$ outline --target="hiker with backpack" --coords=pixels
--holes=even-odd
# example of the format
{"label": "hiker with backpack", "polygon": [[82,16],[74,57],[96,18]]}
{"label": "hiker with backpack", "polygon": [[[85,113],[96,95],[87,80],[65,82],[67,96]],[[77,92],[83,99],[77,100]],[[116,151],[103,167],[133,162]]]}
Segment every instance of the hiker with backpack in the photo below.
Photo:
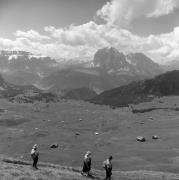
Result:
{"label": "hiker with backpack", "polygon": [[112,159],[112,156],[111,156],[103,162],[103,169],[104,167],[106,172],[106,176],[105,180],[111,180],[112,170],[112,161],[111,163]]}
{"label": "hiker with backpack", "polygon": [[33,161],[32,167],[36,169],[38,169],[37,166],[38,159],[39,155],[39,152],[37,150],[37,144],[36,144],[34,145],[33,146],[33,147],[31,151],[31,157]]}
{"label": "hiker with backpack", "polygon": [[91,152],[89,151],[85,154],[83,164],[82,175],[91,176],[90,173],[91,167],[91,163],[92,159],[91,156]]}

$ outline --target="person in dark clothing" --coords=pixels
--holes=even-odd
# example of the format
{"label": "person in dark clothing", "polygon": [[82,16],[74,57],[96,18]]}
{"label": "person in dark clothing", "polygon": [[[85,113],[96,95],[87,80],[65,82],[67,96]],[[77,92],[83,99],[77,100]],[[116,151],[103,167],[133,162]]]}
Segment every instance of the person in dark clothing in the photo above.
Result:
{"label": "person in dark clothing", "polygon": [[91,165],[91,160],[92,162],[91,156],[91,152],[89,151],[85,154],[83,164],[82,175],[92,176],[90,175]]}
{"label": "person in dark clothing", "polygon": [[111,156],[103,162],[103,167],[104,167],[106,172],[106,176],[105,180],[111,180],[112,170],[112,161],[111,163],[112,159],[112,156]]}
{"label": "person in dark clothing", "polygon": [[37,150],[37,144],[35,144],[32,149],[31,152],[31,157],[33,161],[32,167],[36,169],[38,169],[37,166],[37,165],[39,154]]}

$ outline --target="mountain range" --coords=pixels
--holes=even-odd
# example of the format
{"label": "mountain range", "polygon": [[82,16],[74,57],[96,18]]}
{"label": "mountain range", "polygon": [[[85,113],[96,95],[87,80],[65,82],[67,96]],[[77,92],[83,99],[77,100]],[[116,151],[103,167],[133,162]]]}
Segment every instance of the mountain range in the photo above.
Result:
{"label": "mountain range", "polygon": [[168,69],[156,63],[144,54],[140,53],[135,53],[125,54],[112,47],[111,48],[107,48],[99,49],[94,55],[93,60],[84,62],[80,61],[76,61],[76,63],[72,60],[63,60],[65,59],[55,60],[44,56],[36,55],[23,51],[0,51],[0,72],[3,76],[6,81],[12,84],[21,85],[33,85],[40,89],[45,89],[49,91],[64,95],[64,92],[68,92],[75,89],[82,88],[86,88],[90,90],[94,91],[98,94],[104,91],[112,89],[121,86],[126,85],[134,81],[138,81],[151,78],[166,71]]}
{"label": "mountain range", "polygon": [[27,85],[34,84],[44,77],[58,69],[59,69],[58,64],[57,62],[49,57],[42,56],[38,55],[34,55],[30,53],[23,51],[0,51],[0,72],[7,81],[14,84],[21,85]]}
{"label": "mountain range", "polygon": [[163,68],[158,64],[154,62],[148,57],[141,53],[131,54],[125,55],[114,48],[105,48],[97,51],[94,56],[94,59],[87,64],[87,62],[83,67],[81,63],[80,66],[67,67],[62,70],[60,70],[53,72],[49,75],[45,77],[41,80],[39,84],[41,87],[45,87],[55,91],[86,87],[95,91],[98,93],[107,90],[120,86],[125,85],[131,82],[153,77],[164,72]]}

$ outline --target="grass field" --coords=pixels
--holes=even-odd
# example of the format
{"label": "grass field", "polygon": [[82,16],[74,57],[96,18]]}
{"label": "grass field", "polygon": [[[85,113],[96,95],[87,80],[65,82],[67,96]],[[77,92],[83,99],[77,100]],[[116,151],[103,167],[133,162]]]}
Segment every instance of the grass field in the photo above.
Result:
{"label": "grass field", "polygon": [[39,169],[38,170],[34,170],[30,165],[24,165],[20,164],[8,163],[2,162],[0,166],[0,179],[3,180],[11,180],[9,179],[18,180],[59,180],[84,180],[88,178],[82,177],[80,173],[70,170],[60,167],[39,167]]}
{"label": "grass field", "polygon": [[[143,113],[132,113],[129,108],[124,108],[112,109],[106,106],[101,106],[79,101],[64,100],[57,103],[45,104],[41,103],[33,104],[23,104],[11,103],[5,100],[0,100],[0,154],[24,160],[30,160],[29,154],[33,144],[37,143],[39,147],[40,157],[40,161],[44,162],[48,162],[65,166],[81,167],[84,154],[87,150],[92,151],[92,167],[102,171],[102,161],[112,154],[114,158],[113,163],[114,170],[119,171],[136,171],[140,170],[169,172],[174,173],[179,173],[179,111],[175,107],[179,106],[179,97],[164,97],[166,98],[156,99],[152,102],[140,104],[133,107],[137,109],[149,109],[153,107],[158,108],[164,107],[164,109],[155,110]],[[136,141],[136,136],[142,136],[146,137],[147,142],[141,143]],[[51,149],[49,145],[53,143],[59,143],[59,148],[55,149]],[[151,135],[158,135],[159,140],[153,140]],[[95,135],[96,131],[100,134]]]}
{"label": "grass field", "polygon": [[[39,169],[35,170],[30,166],[30,162],[18,160],[11,158],[7,158],[3,159],[1,156],[0,172],[0,179],[3,180],[57,180],[85,180],[90,179],[103,180],[105,176],[104,171],[101,171],[92,169],[92,174],[93,178],[88,178],[80,174],[80,168],[65,167],[57,165],[46,163],[40,163],[39,165]],[[112,176],[112,180],[166,180],[175,180],[179,179],[179,174],[169,173],[160,172],[148,171],[114,171]]]}

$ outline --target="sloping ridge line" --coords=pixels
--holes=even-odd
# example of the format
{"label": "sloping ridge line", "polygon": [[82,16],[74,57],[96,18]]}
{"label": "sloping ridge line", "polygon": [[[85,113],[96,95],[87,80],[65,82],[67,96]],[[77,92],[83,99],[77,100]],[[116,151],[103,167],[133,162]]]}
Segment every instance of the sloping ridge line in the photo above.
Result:
{"label": "sloping ridge line", "polygon": [[[80,168],[69,167],[67,166],[62,166],[55,164],[54,164],[43,162],[39,163],[38,162],[38,166],[43,167],[55,168],[55,169],[59,168],[57,169],[67,170],[75,172],[79,172],[79,173],[81,172]],[[32,165],[32,162],[28,161],[24,161],[16,159],[10,158],[2,158],[2,161],[6,163],[14,164],[25,165]]]}

